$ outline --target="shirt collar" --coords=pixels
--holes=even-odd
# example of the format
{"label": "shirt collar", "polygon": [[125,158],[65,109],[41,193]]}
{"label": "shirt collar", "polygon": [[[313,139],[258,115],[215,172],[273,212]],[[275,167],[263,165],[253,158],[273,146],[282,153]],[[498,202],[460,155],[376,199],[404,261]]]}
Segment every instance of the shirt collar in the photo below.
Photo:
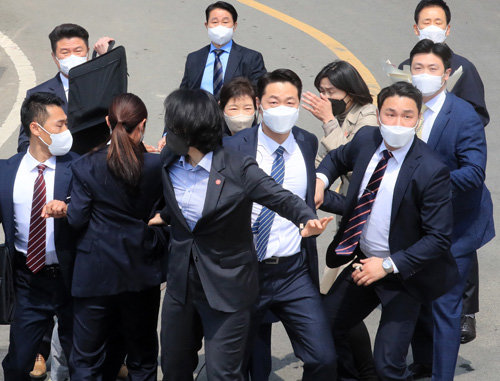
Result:
{"label": "shirt collar", "polygon": [[[230,41],[221,47],[220,49],[229,54],[232,47],[233,42],[231,39]],[[210,53],[217,49],[213,44],[212,42],[210,45]]]}
{"label": "shirt collar", "polygon": [[274,154],[274,153],[279,146],[282,146],[289,155],[293,154],[295,147],[295,139],[292,132],[290,131],[289,135],[285,141],[281,144],[278,143],[265,134],[262,129],[262,124],[259,124],[258,133],[258,143],[262,145],[270,155]]}
{"label": "shirt collar", "polygon": [[65,91],[67,91],[69,88],[69,79],[66,77],[61,73],[59,73],[62,84]]}
{"label": "shirt collar", "polygon": [[[402,147],[392,151],[390,151],[398,164],[401,164],[404,160],[408,152],[412,145],[415,138],[414,136],[407,144]],[[383,140],[377,151],[378,155],[381,156],[383,151],[387,149],[384,142]]]}
{"label": "shirt collar", "polygon": [[25,162],[27,166],[30,171],[35,170],[39,164],[43,164],[47,166],[49,168],[55,170],[56,166],[56,157],[52,156],[44,162],[42,163],[33,157],[30,152],[29,147],[25,155]]}
{"label": "shirt collar", "polygon": [[444,90],[427,102],[424,104],[434,113],[435,113],[439,112],[443,105],[445,101],[446,97],[446,89],[444,89]]}
{"label": "shirt collar", "polygon": [[181,156],[178,161],[179,165],[183,167],[184,169],[189,170],[197,170],[201,168],[210,173],[213,156],[213,151],[211,151],[203,156],[203,157],[198,164],[194,167],[187,161],[185,156]]}

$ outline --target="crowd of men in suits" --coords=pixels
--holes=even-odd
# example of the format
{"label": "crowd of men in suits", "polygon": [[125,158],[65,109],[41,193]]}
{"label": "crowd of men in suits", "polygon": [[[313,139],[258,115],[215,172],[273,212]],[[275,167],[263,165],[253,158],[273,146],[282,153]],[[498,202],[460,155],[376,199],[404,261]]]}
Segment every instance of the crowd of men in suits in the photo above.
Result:
{"label": "crowd of men in suits", "polygon": [[[57,316],[52,356],[68,360],[66,376],[74,380],[114,380],[125,361],[131,380],[156,380],[158,345],[156,330],[162,280],[167,282],[161,315],[161,363],[164,380],[191,380],[198,363],[197,353],[204,338],[208,379],[213,380],[267,380],[270,372],[270,344],[258,340],[259,329],[270,313],[284,324],[296,356],[303,361],[303,380],[358,380],[361,372],[346,338],[350,331],[381,304],[382,315],[374,342],[372,379],[409,380],[430,376],[434,380],[453,380],[460,345],[475,338],[475,313],[479,312],[477,250],[495,237],[491,196],[485,184],[486,144],[484,128],[489,122],[481,79],[472,62],[454,53],[444,42],[450,31],[451,11],[443,0],[421,0],[415,10],[415,32],[420,41],[409,52],[409,59],[400,65],[410,65],[413,84],[398,82],[377,93],[377,126],[363,126],[349,142],[329,152],[316,168],[318,139],[297,125],[303,82],[289,69],[266,70],[262,55],[233,41],[239,15],[231,4],[219,1],[207,7],[205,24],[211,43],[188,55],[180,88],[166,99],[165,131],[156,148],[142,144],[147,117],[145,109],[127,131],[131,140],[150,152],[144,156],[140,190],[122,197],[120,186],[112,187],[105,181],[109,168],[94,165],[102,150],[79,157],[71,151],[72,138],[67,126],[68,70],[87,61],[89,50],[87,30],[75,24],[58,25],[49,35],[53,59],[59,71],[55,77],[28,91],[22,107],[18,154],[0,162],[0,217],[15,270],[16,308],[10,331],[9,351],[2,364],[6,381],[28,380],[44,338]],[[217,105],[224,85],[239,77],[246,77],[255,87],[256,111],[261,123],[222,138],[223,116]],[[326,254],[327,267],[346,266],[326,295],[320,295],[316,235],[321,233],[331,219],[317,219],[316,208],[343,216]],[[351,176],[345,195],[329,190],[339,177]],[[464,72],[451,93],[446,90],[447,79],[461,66]],[[143,329],[124,339],[120,324],[132,332],[143,316]],[[100,54],[105,54],[110,38],[104,37],[95,46]],[[121,120],[106,120],[115,135]],[[92,215],[101,206],[115,217]],[[143,224],[140,228],[130,222],[129,211]],[[411,346],[414,362],[408,367],[405,359]],[[149,260],[134,257],[133,252],[147,252]],[[104,326],[94,322],[99,319],[108,323]]]}

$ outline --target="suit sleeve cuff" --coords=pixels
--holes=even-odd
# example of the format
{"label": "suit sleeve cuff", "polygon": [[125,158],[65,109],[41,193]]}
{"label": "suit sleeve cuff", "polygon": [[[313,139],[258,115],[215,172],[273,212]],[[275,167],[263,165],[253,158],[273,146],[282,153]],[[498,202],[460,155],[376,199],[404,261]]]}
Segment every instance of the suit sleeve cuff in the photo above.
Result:
{"label": "suit sleeve cuff", "polygon": [[393,268],[393,273],[395,274],[399,273],[399,271],[395,263],[391,257],[389,257],[390,262],[391,261]]}
{"label": "suit sleeve cuff", "polygon": [[330,184],[328,178],[322,173],[316,173],[316,177],[324,182],[325,186],[324,189],[328,189]]}

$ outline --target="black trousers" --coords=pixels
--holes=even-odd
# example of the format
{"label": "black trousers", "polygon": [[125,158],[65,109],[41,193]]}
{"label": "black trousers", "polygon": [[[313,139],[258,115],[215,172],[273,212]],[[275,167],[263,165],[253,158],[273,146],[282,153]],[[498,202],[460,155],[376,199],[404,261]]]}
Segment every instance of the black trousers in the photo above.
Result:
{"label": "black trousers", "polygon": [[201,346],[201,338],[205,338],[205,361],[208,380],[233,381],[244,380],[243,364],[250,326],[251,308],[245,309],[230,313],[219,311],[210,307],[206,298],[196,267],[191,263],[189,270],[188,286],[186,303],[183,304],[172,298],[168,292],[168,284],[163,303],[161,321],[161,363],[164,381],[176,381],[193,380],[193,373],[198,363],[198,352]]}
{"label": "black trousers", "polygon": [[10,341],[8,353],[3,362],[4,376],[6,381],[30,381],[29,373],[32,369],[44,335],[53,323],[54,316],[58,316],[59,326],[58,331],[62,347],[66,356],[70,356],[72,335],[72,315],[71,298],[68,291],[58,270],[51,271],[47,268],[34,275],[25,265],[25,258],[20,254],[16,254],[15,286],[16,302],[14,318],[10,328]]}
{"label": "black trousers", "polygon": [[348,343],[347,336],[350,330],[364,319],[381,303],[382,307],[382,313],[374,345],[374,354],[375,366],[380,380],[410,380],[411,377],[406,364],[406,357],[409,347],[420,308],[420,303],[406,292],[397,277],[391,274],[369,286],[357,286],[351,278],[353,268],[349,265],[341,273],[324,299],[325,309],[331,324],[339,358],[339,380],[353,380],[358,379],[356,369],[347,369],[344,365],[353,363],[350,349],[345,349],[341,346]]}
{"label": "black trousers", "polygon": [[116,339],[115,328],[119,326],[124,339],[127,356],[127,365],[129,373],[129,380],[152,381],[157,381],[157,362],[158,350],[157,325],[160,297],[160,285],[137,292],[126,292],[115,295],[94,297],[74,298],[74,324],[73,349],[70,359],[70,367],[74,368],[74,373],[71,377],[71,381],[110,381],[115,379],[105,375],[106,369],[107,348],[114,347],[110,340]]}
{"label": "black trousers", "polygon": [[477,251],[476,251],[472,260],[471,269],[467,280],[466,285],[465,291],[463,295],[463,315],[479,313],[479,269],[478,262]]}

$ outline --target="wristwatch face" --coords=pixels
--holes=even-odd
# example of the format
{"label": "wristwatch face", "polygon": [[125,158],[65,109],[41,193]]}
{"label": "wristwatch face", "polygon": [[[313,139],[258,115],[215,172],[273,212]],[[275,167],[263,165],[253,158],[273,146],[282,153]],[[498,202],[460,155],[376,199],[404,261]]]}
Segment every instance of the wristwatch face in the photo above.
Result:
{"label": "wristwatch face", "polygon": [[389,258],[385,258],[382,263],[383,267],[386,272],[392,272],[393,268],[392,262],[391,262]]}

